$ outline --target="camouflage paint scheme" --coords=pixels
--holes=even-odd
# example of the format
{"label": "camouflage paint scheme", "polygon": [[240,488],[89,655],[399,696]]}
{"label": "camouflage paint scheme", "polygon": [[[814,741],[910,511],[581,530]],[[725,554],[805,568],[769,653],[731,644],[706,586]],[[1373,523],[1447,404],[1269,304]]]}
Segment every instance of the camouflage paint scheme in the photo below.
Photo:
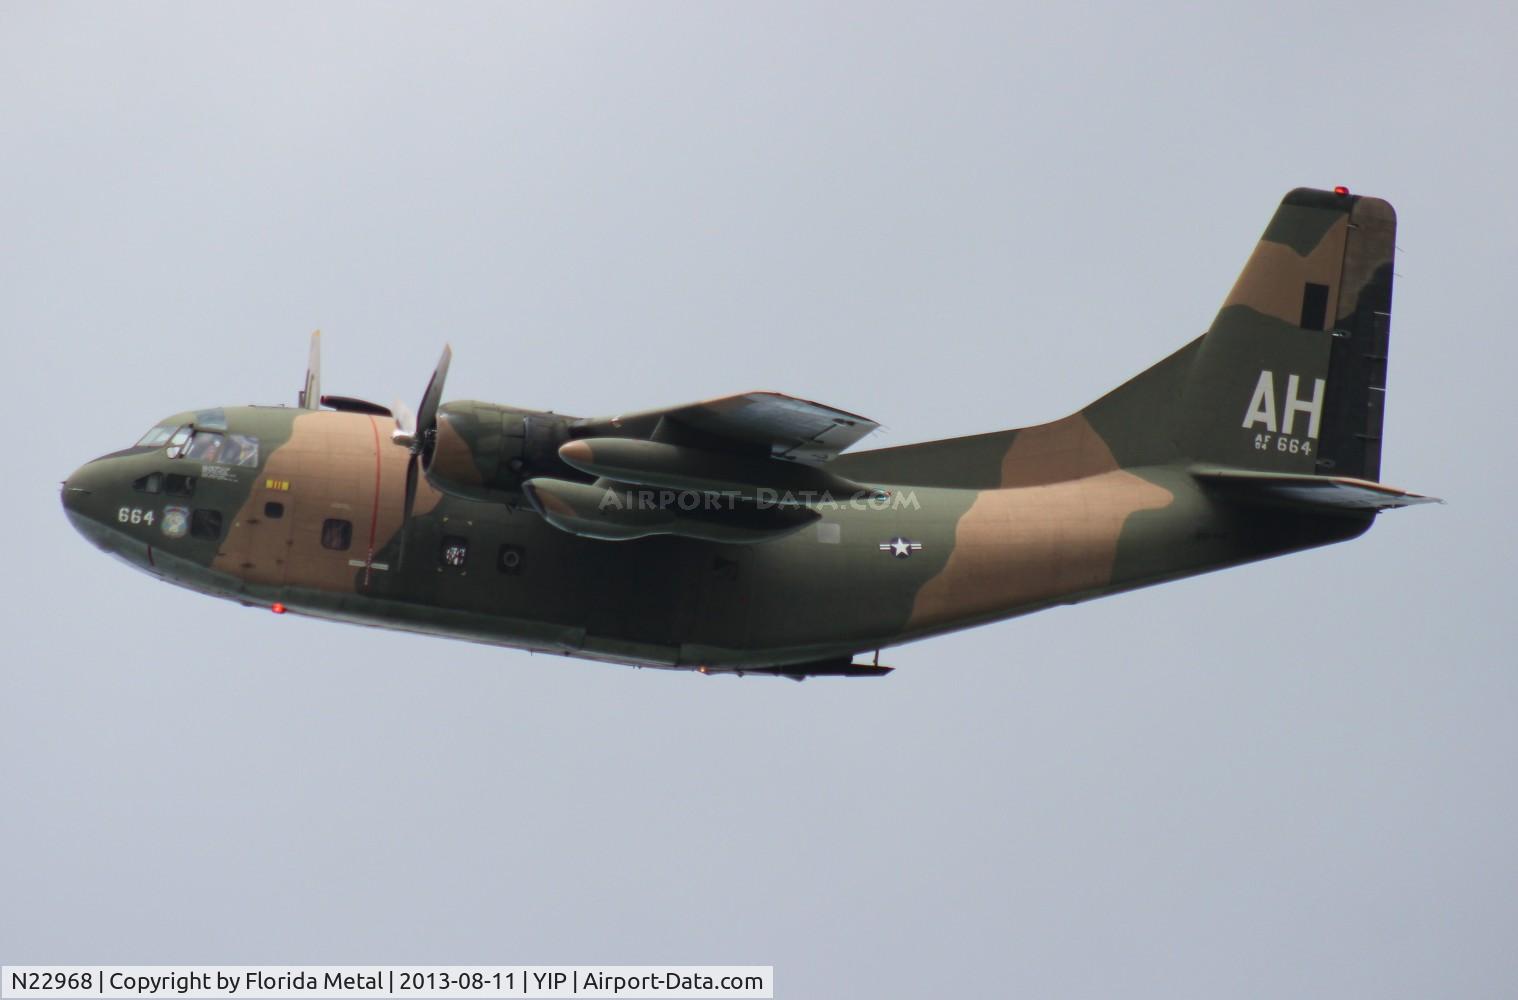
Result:
{"label": "camouflage paint scheme", "polygon": [[[855,673],[852,656],[927,636],[1358,536],[1381,509],[1425,500],[1378,484],[1395,225],[1391,205],[1377,199],[1300,188],[1286,196],[1207,334],[1073,416],[1040,426],[837,456],[823,468],[777,462],[762,441],[722,434],[725,405],[590,421],[469,401],[444,405],[406,518],[407,449],[391,442],[395,421],[383,413],[276,407],[237,407],[175,415],[160,426],[217,425],[259,439],[258,466],[207,469],[160,446],[130,448],[87,463],[64,483],[62,501],[74,525],[98,547],[163,580],[255,606],[565,655],[660,667],[788,674]],[[599,515],[576,506],[628,481],[667,487],[684,481],[701,490],[722,483],[829,483],[845,491],[837,502],[692,515],[693,532],[610,540],[561,529]],[[168,537],[163,511],[177,503],[222,512],[220,538]],[[196,475],[195,495],[182,501],[132,488],[152,472]],[[352,525],[348,549],[323,547],[323,524],[333,518]],[[846,446],[875,425],[838,418]],[[441,557],[446,538],[468,542],[458,566]],[[721,532],[743,521],[744,542],[723,542]],[[621,482],[599,477],[613,452]],[[132,511],[153,512],[152,523],[133,523]]]}

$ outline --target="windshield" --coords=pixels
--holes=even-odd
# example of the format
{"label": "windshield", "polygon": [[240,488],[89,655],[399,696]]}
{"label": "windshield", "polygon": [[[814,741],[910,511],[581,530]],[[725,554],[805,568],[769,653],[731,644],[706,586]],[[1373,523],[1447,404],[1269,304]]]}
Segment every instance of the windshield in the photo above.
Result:
{"label": "windshield", "polygon": [[167,455],[171,458],[177,458],[182,456],[184,447],[193,432],[189,426],[181,426],[174,431],[168,440]]}
{"label": "windshield", "polygon": [[174,430],[175,424],[154,426],[137,441],[136,446],[156,447],[166,442]]}

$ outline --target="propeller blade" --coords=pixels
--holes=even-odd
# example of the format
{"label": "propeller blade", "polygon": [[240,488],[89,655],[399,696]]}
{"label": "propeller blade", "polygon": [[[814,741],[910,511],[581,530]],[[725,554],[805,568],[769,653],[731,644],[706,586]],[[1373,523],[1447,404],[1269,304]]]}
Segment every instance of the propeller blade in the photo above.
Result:
{"label": "propeller blade", "polygon": [[409,534],[424,451],[436,429],[438,408],[451,359],[451,346],[445,345],[439,361],[424,391],[418,413],[414,414],[400,402],[393,409],[396,424],[391,439],[410,448],[407,464],[402,526],[397,564],[404,567],[406,540]]}
{"label": "propeller blade", "polygon": [[405,521],[409,522],[413,512],[419,477],[419,460],[414,456],[408,461],[405,490],[404,511]]}
{"label": "propeller blade", "polygon": [[407,404],[398,399],[393,402],[391,409],[395,424],[391,437],[393,442],[409,448],[413,444],[415,437],[415,415]]}
{"label": "propeller blade", "polygon": [[398,427],[408,432],[413,432],[415,425],[415,415],[410,406],[400,399],[395,399],[392,404],[391,410]]}
{"label": "propeller blade", "polygon": [[410,527],[419,476],[419,455],[414,452],[408,456],[403,507],[403,517],[396,560],[397,567],[405,567],[407,539],[411,532]]}
{"label": "propeller blade", "polygon": [[451,359],[451,346],[445,346],[437,366],[424,392],[416,417],[414,450],[416,450],[436,428],[437,412]]}

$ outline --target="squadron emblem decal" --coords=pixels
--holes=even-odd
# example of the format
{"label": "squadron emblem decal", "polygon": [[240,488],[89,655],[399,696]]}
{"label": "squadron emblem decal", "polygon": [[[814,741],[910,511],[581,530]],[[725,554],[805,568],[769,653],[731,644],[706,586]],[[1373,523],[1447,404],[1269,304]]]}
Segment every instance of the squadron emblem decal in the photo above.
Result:
{"label": "squadron emblem decal", "polygon": [[187,533],[189,513],[188,508],[172,506],[165,508],[161,524],[161,529],[165,535],[171,538],[181,538]]}
{"label": "squadron emblem decal", "polygon": [[878,544],[879,550],[883,552],[889,552],[896,558],[903,559],[908,557],[913,553],[919,551],[923,548],[922,543],[910,540],[898,535],[892,540]]}

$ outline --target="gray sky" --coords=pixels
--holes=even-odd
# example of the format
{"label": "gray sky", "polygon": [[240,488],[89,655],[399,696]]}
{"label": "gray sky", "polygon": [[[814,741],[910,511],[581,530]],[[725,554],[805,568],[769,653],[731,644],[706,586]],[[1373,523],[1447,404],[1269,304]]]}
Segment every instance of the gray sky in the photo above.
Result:
{"label": "gray sky", "polygon": [[[1518,819],[1512,430],[1514,197],[1514,15],[1509,5],[1030,5],[85,7],[0,3],[0,315],[12,433],[0,712],[0,962],[749,963],[775,965],[778,996],[1512,996],[1518,989]],[[100,556],[62,518],[55,484],[82,461],[128,444],[164,414],[204,405],[294,401],[311,328],[325,330],[327,391],[415,402],[445,338],[456,349],[448,394],[589,415],[763,387],[815,398],[882,420],[877,446],[1039,422],[1073,411],[1204,330],[1284,191],[1339,183],[1392,200],[1402,219],[1383,477],[1451,504],[1393,513],[1353,543],[898,649],[889,680],[789,682],[636,671],[258,613],[152,581]]]}

